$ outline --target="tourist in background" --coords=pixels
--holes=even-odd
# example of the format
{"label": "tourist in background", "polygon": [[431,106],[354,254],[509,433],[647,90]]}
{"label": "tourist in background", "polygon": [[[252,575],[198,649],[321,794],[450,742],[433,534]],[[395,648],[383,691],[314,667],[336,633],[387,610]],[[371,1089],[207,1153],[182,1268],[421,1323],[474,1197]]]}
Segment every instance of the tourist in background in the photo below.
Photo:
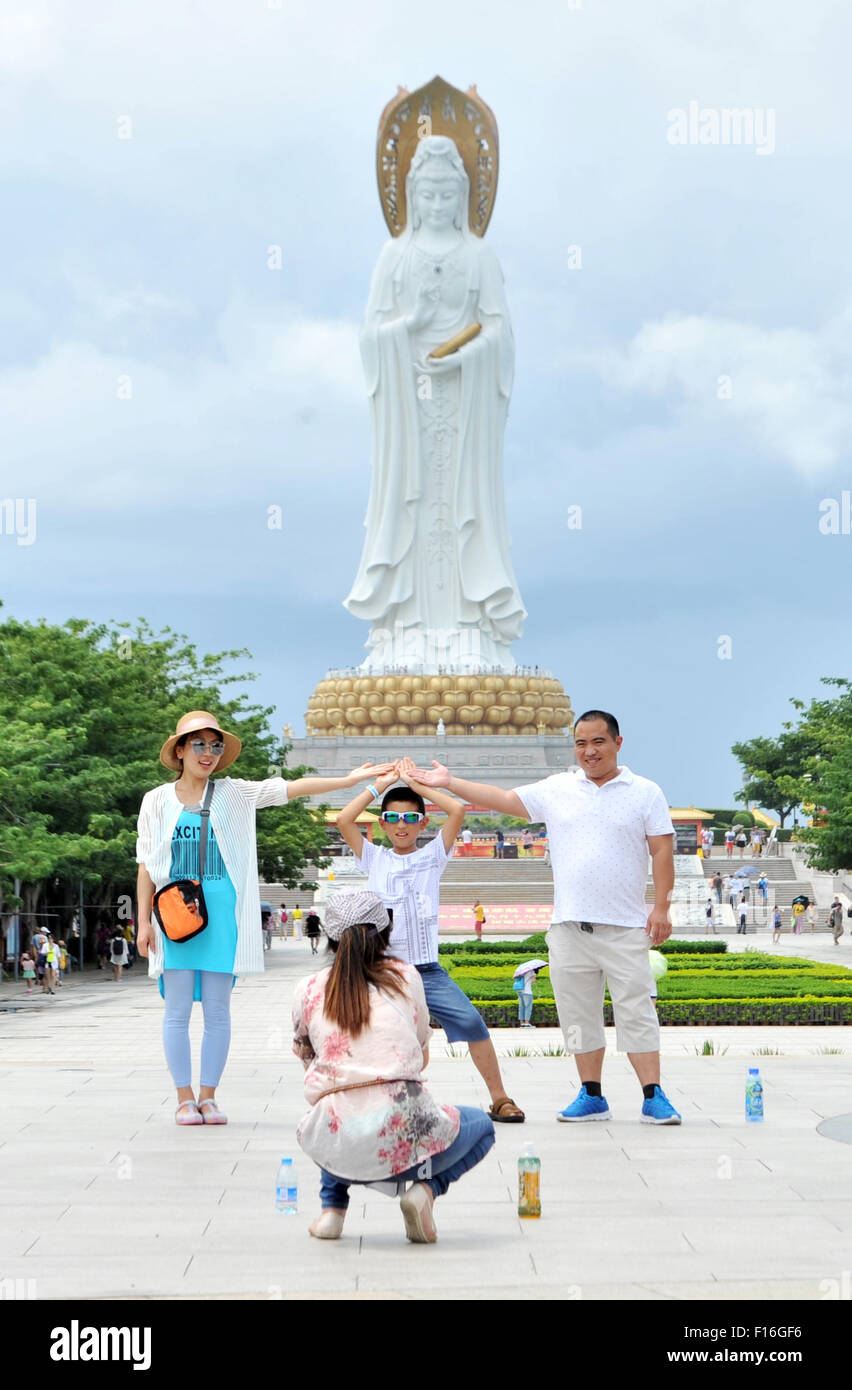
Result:
{"label": "tourist in background", "polygon": [[744,859],[744,853],[748,843],[744,828],[739,826],[736,837],[736,846],[739,851],[740,860]]}
{"label": "tourist in background", "polygon": [[27,993],[31,995],[33,982],[36,977],[35,959],[28,950],[21,955],[20,964],[24,979],[27,981]]}
{"label": "tourist in background", "polygon": [[307,937],[310,943],[312,955],[317,955],[322,927],[321,920],[315,909],[311,908],[308,912],[305,921],[305,929]]}
{"label": "tourist in background", "polygon": [[531,1022],[534,1000],[534,983],[538,974],[538,968],[524,972],[520,977],[522,983],[518,993],[519,1023],[521,1027],[534,1029],[535,1025]]}
{"label": "tourist in background", "polygon": [[724,884],[721,873],[717,870],[711,881],[716,894],[716,899],[719,904],[721,904],[722,898],[722,892]]}
{"label": "tourist in background", "polygon": [[482,937],[482,928],[485,921],[485,914],[483,906],[477,898],[473,906],[473,910],[475,922],[475,933],[477,940],[481,941]]}
{"label": "tourist in background", "polygon": [[128,949],[123,930],[120,926],[116,926],[110,941],[110,959],[113,969],[113,977],[115,982],[119,982],[122,977],[122,971],[128,960]]}
{"label": "tourist in background", "polygon": [[730,828],[725,831],[725,837],[724,835],[726,858],[731,859],[733,855],[734,844],[736,836],[733,829]]}
{"label": "tourist in background", "polygon": [[813,934],[815,929],[817,914],[815,906],[812,902],[807,909],[807,918],[810,934]]}
{"label": "tourist in background", "polygon": [[782,928],[782,918],[780,909],[777,905],[774,910],[773,919],[773,944],[777,944],[780,940],[780,936]]}

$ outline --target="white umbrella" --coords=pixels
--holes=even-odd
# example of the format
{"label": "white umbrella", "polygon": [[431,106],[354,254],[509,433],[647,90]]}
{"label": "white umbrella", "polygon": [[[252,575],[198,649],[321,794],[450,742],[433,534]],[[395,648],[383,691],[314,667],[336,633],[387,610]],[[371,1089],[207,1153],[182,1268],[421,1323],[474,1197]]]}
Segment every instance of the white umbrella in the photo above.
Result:
{"label": "white umbrella", "polygon": [[532,971],[547,967],[548,962],[540,959],[534,959],[518,966],[513,973],[513,978]]}

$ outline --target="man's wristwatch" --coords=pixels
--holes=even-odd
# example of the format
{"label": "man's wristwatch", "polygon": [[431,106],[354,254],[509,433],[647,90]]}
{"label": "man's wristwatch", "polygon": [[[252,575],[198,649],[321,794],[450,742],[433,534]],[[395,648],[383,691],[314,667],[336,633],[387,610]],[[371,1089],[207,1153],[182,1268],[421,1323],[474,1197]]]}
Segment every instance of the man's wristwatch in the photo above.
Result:
{"label": "man's wristwatch", "polygon": [[379,794],[375,786],[371,784],[367,784],[365,790],[370,792],[374,800],[379,800]]}

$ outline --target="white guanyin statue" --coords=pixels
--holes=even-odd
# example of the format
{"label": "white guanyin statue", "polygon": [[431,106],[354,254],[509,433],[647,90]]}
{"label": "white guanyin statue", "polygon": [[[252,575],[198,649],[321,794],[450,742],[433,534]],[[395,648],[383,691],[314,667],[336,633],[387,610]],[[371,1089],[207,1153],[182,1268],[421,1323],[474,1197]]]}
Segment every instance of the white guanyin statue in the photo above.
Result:
{"label": "white guanyin statue", "polygon": [[[468,228],[469,181],[455,142],[446,136],[428,136],[419,142],[405,181],[408,216],[405,231],[384,245],[374,274],[361,337],[361,350],[372,414],[372,476],[364,546],[358,574],[345,606],[353,615],[371,622],[365,671],[392,666],[515,668],[510,645],[520,637],[525,614],[510,559],[503,482],[503,438],[513,375],[514,346],[500,265],[491,248]],[[450,355],[434,360],[428,353],[474,323],[482,332]]]}

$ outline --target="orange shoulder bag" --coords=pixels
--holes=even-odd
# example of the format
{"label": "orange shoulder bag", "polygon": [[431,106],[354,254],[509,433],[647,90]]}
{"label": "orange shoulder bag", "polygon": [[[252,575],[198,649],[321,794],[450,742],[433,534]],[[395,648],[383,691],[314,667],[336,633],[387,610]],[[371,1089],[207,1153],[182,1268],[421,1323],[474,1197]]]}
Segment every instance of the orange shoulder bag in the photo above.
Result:
{"label": "orange shoulder bag", "polygon": [[201,813],[202,822],[199,849],[198,879],[183,879],[170,882],[156,892],[153,901],[154,914],[164,934],[170,941],[178,943],[188,941],[202,932],[208,924],[209,918],[202,886],[205,865],[210,809],[214,785],[212,781],[208,782]]}

